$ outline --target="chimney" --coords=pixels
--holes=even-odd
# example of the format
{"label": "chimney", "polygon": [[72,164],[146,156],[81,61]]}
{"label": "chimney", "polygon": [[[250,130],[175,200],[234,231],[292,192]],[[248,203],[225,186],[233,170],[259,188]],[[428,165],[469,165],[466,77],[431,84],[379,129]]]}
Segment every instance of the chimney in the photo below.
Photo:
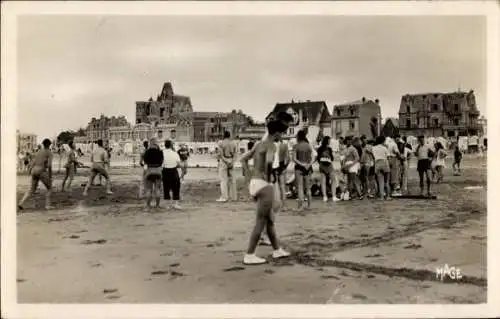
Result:
{"label": "chimney", "polygon": [[363,103],[367,100],[366,99],[365,97],[362,97],[362,101]]}

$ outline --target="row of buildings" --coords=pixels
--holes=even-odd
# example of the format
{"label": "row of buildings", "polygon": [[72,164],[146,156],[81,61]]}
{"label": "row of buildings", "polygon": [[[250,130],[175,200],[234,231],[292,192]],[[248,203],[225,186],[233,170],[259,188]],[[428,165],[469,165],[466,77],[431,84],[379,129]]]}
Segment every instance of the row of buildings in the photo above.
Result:
{"label": "row of buildings", "polygon": [[[284,138],[293,138],[299,130],[307,127],[309,140],[315,140],[324,135],[335,137],[356,136],[364,135],[370,138],[381,134],[387,136],[398,134],[405,136],[441,136],[478,135],[483,129],[473,91],[465,92],[458,92],[448,93],[407,94],[402,97],[399,112],[399,118],[387,120],[383,125],[382,121],[380,101],[363,97],[358,100],[333,106],[331,113],[325,101],[294,101],[283,103],[277,103],[268,115],[266,119],[280,112],[287,112],[295,119]],[[235,137],[242,139],[251,139],[260,138],[266,131],[265,124],[254,124],[252,119],[241,111],[221,112],[194,112],[190,97],[174,94],[172,83],[165,83],[157,98],[136,102],[136,118],[134,124],[129,123],[123,116],[110,118],[103,115],[99,118],[92,118],[86,129],[86,135],[75,137],[75,143],[88,143],[102,138],[105,143],[116,147],[131,143],[138,144],[147,139],[157,136],[160,140],[171,139],[180,142],[210,143],[222,139],[224,131],[228,131]]]}
{"label": "row of buildings", "polygon": [[36,150],[38,146],[37,141],[37,135],[28,133],[23,133],[18,130],[16,130],[16,146],[17,154],[21,153],[24,154],[28,152],[28,153],[32,153]]}
{"label": "row of buildings", "polygon": [[427,137],[441,137],[455,138],[461,136],[471,136],[486,135],[487,131],[487,121],[485,117],[480,115],[476,102],[474,91],[471,90],[467,92],[437,93],[413,94],[407,94],[402,97],[399,110],[399,118],[387,118],[381,133],[386,136],[391,136],[395,134],[399,134],[403,136],[416,136],[423,135]]}

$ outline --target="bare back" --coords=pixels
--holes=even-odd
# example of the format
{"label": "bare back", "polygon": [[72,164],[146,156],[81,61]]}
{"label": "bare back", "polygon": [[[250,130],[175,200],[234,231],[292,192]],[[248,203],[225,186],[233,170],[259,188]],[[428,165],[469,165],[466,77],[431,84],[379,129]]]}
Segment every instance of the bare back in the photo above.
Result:
{"label": "bare back", "polygon": [[276,151],[275,143],[267,139],[259,142],[255,145],[253,152],[253,161],[254,165],[253,172],[253,178],[268,181],[269,177],[268,175],[269,167],[273,163],[274,155]]}

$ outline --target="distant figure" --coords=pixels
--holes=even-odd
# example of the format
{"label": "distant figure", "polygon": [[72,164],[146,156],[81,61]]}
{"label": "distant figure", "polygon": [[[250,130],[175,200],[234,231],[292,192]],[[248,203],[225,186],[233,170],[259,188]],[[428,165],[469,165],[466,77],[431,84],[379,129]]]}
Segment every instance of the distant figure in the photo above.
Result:
{"label": "distant figure", "polygon": [[[310,207],[312,197],[310,185],[311,183],[312,166],[313,160],[313,149],[307,140],[305,131],[301,130],[297,133],[297,144],[295,144],[292,150],[292,159],[295,164],[295,181],[297,186],[298,198],[299,199],[298,206],[299,212],[305,208],[309,209]],[[304,206],[306,199],[307,201],[307,206]],[[303,198],[305,194],[307,198]]]}
{"label": "distant figure", "polygon": [[179,174],[178,169],[181,165],[181,160],[177,152],[173,151],[173,144],[171,140],[166,140],[164,146],[165,144],[165,149],[163,151],[163,166],[162,175],[163,185],[164,199],[169,201],[173,199],[174,203],[171,207],[175,209],[181,209],[179,204],[180,198],[180,187],[181,187]]}
{"label": "distant figure", "polygon": [[145,177],[146,169],[144,166],[144,155],[147,150],[149,146],[149,145],[148,141],[144,141],[143,145],[144,149],[141,153],[140,156],[140,163],[139,163],[142,169],[141,170],[141,174],[139,186],[139,198],[142,198],[144,195],[144,191],[146,180],[145,182]]}
{"label": "distant figure", "polygon": [[234,164],[236,159],[237,151],[235,143],[231,140],[231,136],[229,132],[225,130],[224,135],[224,139],[218,143],[217,154],[219,173],[220,183],[221,197],[216,201],[221,202],[225,202],[229,200],[229,196],[233,201],[237,201],[236,178],[234,175]]}
{"label": "distant figure", "polygon": [[383,136],[379,136],[375,139],[375,143],[371,151],[373,155],[374,159],[374,168],[378,183],[378,195],[381,200],[385,199],[389,200],[391,197],[391,191],[389,183],[390,179],[389,151],[385,144],[385,139]]}
{"label": "distant figure", "polygon": [[90,174],[89,179],[84,189],[83,196],[88,196],[88,191],[90,187],[93,183],[96,176],[100,174],[105,177],[106,181],[106,194],[113,194],[111,190],[111,183],[109,174],[106,168],[106,164],[109,160],[108,159],[108,154],[107,150],[103,146],[103,142],[101,139],[97,141],[97,147],[92,151],[91,158],[91,163]]}
{"label": "distant figure", "polygon": [[461,167],[460,166],[462,158],[462,153],[459,148],[457,144],[455,147],[454,154],[454,162],[452,166],[454,175],[456,176],[460,175],[461,171]]}
{"label": "distant figure", "polygon": [[187,173],[188,165],[188,159],[190,155],[189,149],[188,148],[186,144],[182,144],[177,152],[181,160],[181,174],[180,179],[183,180],[183,179]]}
{"label": "distant figure", "polygon": [[327,185],[330,185],[332,196],[332,202],[340,201],[339,200],[336,195],[337,182],[333,164],[334,157],[332,148],[330,146],[330,136],[325,136],[322,140],[320,146],[317,151],[317,160],[319,164],[319,170],[321,174],[321,190],[323,197],[323,201],[326,202],[328,201],[328,194]]}
{"label": "distant figure", "polygon": [[436,179],[436,183],[441,183],[444,177],[443,171],[445,167],[445,159],[447,155],[446,151],[444,149],[443,145],[439,142],[437,142],[436,145],[435,161]]}
{"label": "distant figure", "polygon": [[160,192],[162,181],[162,167],[164,160],[164,156],[158,144],[158,140],[156,138],[152,138],[149,147],[145,152],[143,158],[143,162],[146,166],[145,173],[145,188],[148,193],[147,206],[148,208],[151,207],[151,203],[153,198],[155,198],[156,203],[155,207],[158,208],[160,204]]}
{"label": "distant figure", "polygon": [[420,185],[420,193],[423,197],[424,193],[424,174],[426,178],[427,188],[427,194],[430,198],[431,196],[431,159],[433,156],[433,152],[428,144],[425,144],[425,136],[418,136],[418,145],[415,151],[418,160],[417,163],[417,170],[419,175]]}
{"label": "distant figure", "polygon": [[63,192],[65,191],[66,181],[68,181],[67,188],[71,190],[71,185],[75,175],[77,167],[82,164],[77,160],[76,156],[75,147],[73,141],[70,141],[68,144],[70,150],[68,154],[68,158],[66,163],[64,167],[65,167],[66,173],[64,178],[62,182],[62,186],[61,191]]}
{"label": "distant figure", "polygon": [[53,155],[50,149],[51,141],[48,139],[44,139],[42,143],[43,145],[43,149],[41,149],[34,155],[33,159],[29,164],[28,170],[31,176],[31,185],[29,190],[25,194],[19,203],[18,207],[21,211],[25,202],[36,190],[38,186],[39,181],[41,181],[47,189],[45,207],[47,210],[52,208],[51,203],[52,179],[52,165]]}

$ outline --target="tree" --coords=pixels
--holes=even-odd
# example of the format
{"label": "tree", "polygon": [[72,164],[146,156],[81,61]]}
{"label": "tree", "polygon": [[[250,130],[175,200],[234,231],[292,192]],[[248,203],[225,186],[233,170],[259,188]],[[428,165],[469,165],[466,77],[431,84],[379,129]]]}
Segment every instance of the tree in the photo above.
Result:
{"label": "tree", "polygon": [[57,143],[60,144],[67,144],[71,141],[73,141],[76,134],[74,131],[68,130],[70,131],[64,131],[60,133],[59,134],[57,137]]}

